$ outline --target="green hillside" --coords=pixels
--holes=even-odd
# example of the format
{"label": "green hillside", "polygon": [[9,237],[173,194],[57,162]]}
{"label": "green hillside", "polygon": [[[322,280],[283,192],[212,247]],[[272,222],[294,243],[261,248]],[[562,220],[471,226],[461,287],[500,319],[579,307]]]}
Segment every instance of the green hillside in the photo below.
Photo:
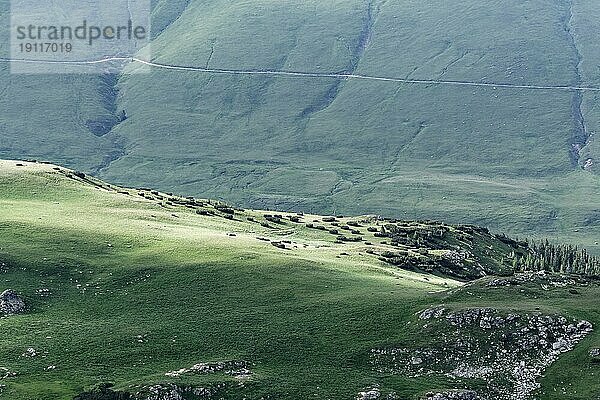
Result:
{"label": "green hillside", "polygon": [[[588,327],[600,323],[597,306],[600,284],[595,278],[578,275],[528,273],[512,275],[513,261],[534,254],[528,244],[492,234],[482,228],[421,221],[394,221],[371,217],[333,217],[236,209],[219,202],[177,196],[147,189],[124,189],[54,165],[0,161],[0,292],[11,288],[26,301],[26,313],[0,318],[0,397],[15,400],[127,399],[140,400],[177,399],[350,399],[359,398],[416,399],[453,389],[478,391],[483,399],[514,398],[534,391],[539,399],[590,399],[600,394],[597,377],[600,366],[591,351],[600,346],[600,336]],[[488,358],[491,372],[477,364]],[[505,354],[520,356],[523,366]]]}
{"label": "green hillside", "polygon": [[[223,75],[155,69],[150,74],[113,76],[9,75],[7,63],[0,63],[0,157],[52,160],[125,185],[146,185],[188,194],[223,199],[242,206],[322,213],[378,213],[400,218],[424,218],[481,224],[512,233],[544,236],[576,242],[598,250],[599,218],[596,132],[599,121],[597,92],[428,85],[316,78]],[[593,0],[468,1],[459,3],[410,1],[241,1],[154,1],[152,59],[165,64],[244,70],[280,70],[353,73],[381,76],[518,84],[600,86],[597,33],[600,22]],[[0,2],[0,26],[9,26],[9,1]],[[0,57],[8,57],[8,46],[0,41]]]}

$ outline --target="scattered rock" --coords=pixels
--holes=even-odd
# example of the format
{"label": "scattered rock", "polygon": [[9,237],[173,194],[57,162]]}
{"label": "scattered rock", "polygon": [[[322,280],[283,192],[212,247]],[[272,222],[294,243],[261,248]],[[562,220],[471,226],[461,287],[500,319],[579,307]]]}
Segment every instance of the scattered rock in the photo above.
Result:
{"label": "scattered rock", "polygon": [[200,363],[188,368],[183,368],[179,370],[167,372],[164,376],[173,377],[179,377],[186,374],[201,375],[211,374],[220,372],[239,379],[245,379],[252,375],[249,365],[246,361],[222,361],[224,362],[206,363]]}
{"label": "scattered rock", "polygon": [[14,290],[8,289],[3,292],[0,296],[0,312],[5,315],[10,315],[21,314],[26,311],[26,305],[24,301]]}
{"label": "scattered rock", "polygon": [[0,367],[0,380],[5,379],[11,378],[16,376],[17,375],[16,373],[11,371],[7,368],[4,367]]}
{"label": "scattered rock", "polygon": [[134,394],[133,400],[182,400],[191,398],[198,399],[212,399],[218,397],[225,398],[219,395],[228,387],[225,383],[218,383],[207,387],[201,387],[183,386],[172,384],[160,384],[147,387]]}
{"label": "scattered rock", "polygon": [[40,288],[42,289],[36,289],[35,293],[41,297],[47,297],[51,295],[51,291],[49,289],[45,288]]}
{"label": "scattered rock", "polygon": [[444,313],[446,309],[440,306],[436,307],[434,307],[429,309],[423,310],[423,311],[419,313],[419,318],[422,320],[426,320],[434,318],[437,319],[441,317]]}
{"label": "scattered rock", "polygon": [[479,400],[480,398],[477,393],[473,391],[463,390],[457,390],[455,391],[451,391],[436,393],[428,393],[425,398],[425,400]]}
{"label": "scattered rock", "polygon": [[589,355],[592,359],[592,362],[596,363],[600,363],[600,348],[595,348],[590,350]]}
{"label": "scattered rock", "polygon": [[20,356],[28,358],[36,357],[37,355],[37,351],[33,348],[30,347]]}
{"label": "scattered rock", "polygon": [[369,388],[362,392],[359,392],[357,398],[356,396],[356,400],[376,400],[381,398],[381,393],[379,388],[375,387],[373,388]]}

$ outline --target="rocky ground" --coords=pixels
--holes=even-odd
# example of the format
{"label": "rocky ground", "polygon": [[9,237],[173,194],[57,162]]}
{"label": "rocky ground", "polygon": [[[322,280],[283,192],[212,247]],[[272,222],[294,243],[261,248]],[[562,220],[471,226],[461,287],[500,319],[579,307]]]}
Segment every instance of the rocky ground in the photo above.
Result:
{"label": "rocky ground", "polygon": [[479,400],[480,398],[476,392],[467,390],[457,390],[453,391],[449,391],[438,393],[429,393],[426,395],[424,400]]}
{"label": "rocky ground", "polygon": [[514,286],[531,285],[539,286],[541,289],[548,290],[554,288],[570,288],[575,291],[578,287],[585,287],[594,284],[600,284],[599,280],[594,278],[575,275],[550,273],[544,271],[532,272],[516,274],[509,277],[495,278],[486,283],[486,288],[501,288]]}
{"label": "rocky ground", "polygon": [[220,393],[226,389],[227,384],[223,383],[202,387],[182,386],[174,384],[159,384],[144,388],[134,394],[131,400],[184,400],[192,398],[197,399],[211,399],[216,398]]}
{"label": "rocky ground", "polygon": [[249,363],[245,361],[220,361],[222,362],[206,363],[200,363],[188,368],[183,368],[178,370],[165,373],[165,376],[172,377],[180,377],[183,375],[204,375],[216,373],[222,373],[240,379],[248,378],[253,374],[249,368]]}
{"label": "rocky ground", "polygon": [[413,377],[433,375],[443,375],[458,379],[479,379],[486,382],[487,388],[484,393],[475,394],[467,392],[431,393],[431,399],[495,399],[518,400],[527,399],[532,392],[540,387],[538,380],[546,369],[562,354],[569,351],[592,331],[592,324],[586,321],[579,321],[555,315],[509,313],[490,308],[477,308],[453,311],[439,306],[418,313],[418,326],[422,337],[427,338],[426,344],[416,347],[397,347],[373,349],[370,358],[373,369],[382,373],[403,374]]}
{"label": "rocky ground", "polygon": [[75,400],[95,400],[99,399],[122,400],[178,400],[223,399],[227,398],[227,393],[231,391],[238,392],[245,389],[245,381],[253,375],[250,368],[253,364],[242,360],[234,360],[232,361],[220,361],[208,363],[199,363],[187,368],[183,368],[165,373],[165,377],[170,380],[186,377],[215,375],[220,378],[209,384],[201,385],[192,385],[169,382],[145,386],[132,386],[128,391],[113,391],[111,384],[105,384],[79,395]]}
{"label": "rocky ground", "polygon": [[25,302],[14,290],[8,289],[0,294],[0,315],[7,316],[24,313],[26,310],[26,306]]}

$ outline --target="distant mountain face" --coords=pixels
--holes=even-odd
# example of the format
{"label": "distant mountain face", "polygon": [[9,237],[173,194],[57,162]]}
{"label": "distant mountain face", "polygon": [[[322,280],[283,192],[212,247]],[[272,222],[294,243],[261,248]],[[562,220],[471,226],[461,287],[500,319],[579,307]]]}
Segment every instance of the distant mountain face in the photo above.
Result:
{"label": "distant mountain face", "polygon": [[[599,169],[600,149],[594,135],[600,122],[600,92],[414,84],[314,77],[228,75],[154,68],[151,73],[114,76],[10,76],[7,64],[0,67],[0,158],[47,158],[123,184],[174,188],[181,192],[221,198],[244,205],[336,213],[379,212],[398,217],[422,217],[478,223],[513,232],[535,231],[544,234],[559,234],[593,246],[600,231]],[[387,77],[546,86],[600,86],[598,30],[600,23],[593,0],[461,2],[401,0],[397,1],[314,1],[292,2],[252,1],[156,0],[153,5],[153,58],[158,63],[222,69],[349,73]],[[0,7],[2,26],[8,26],[9,7],[6,1]],[[1,57],[6,57],[5,44],[0,44]]]}

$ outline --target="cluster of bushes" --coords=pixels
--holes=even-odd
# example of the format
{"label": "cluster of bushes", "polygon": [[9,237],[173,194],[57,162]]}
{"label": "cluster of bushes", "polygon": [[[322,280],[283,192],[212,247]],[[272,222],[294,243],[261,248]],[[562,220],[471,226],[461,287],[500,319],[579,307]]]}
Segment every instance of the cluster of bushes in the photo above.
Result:
{"label": "cluster of bushes", "polygon": [[374,232],[374,237],[386,238],[390,238],[390,245],[395,246],[402,245],[417,248],[426,247],[432,249],[439,249],[446,248],[448,244],[444,241],[449,230],[448,226],[440,225],[420,226],[409,224],[387,224],[378,230],[372,227],[366,229],[370,232]]}
{"label": "cluster of bushes", "polygon": [[[498,266],[506,268],[508,272],[542,271],[600,277],[600,258],[589,254],[587,250],[571,245],[564,245],[552,244],[547,240],[540,242],[534,242],[515,240],[502,235],[491,235],[488,229],[469,225],[458,226],[452,235],[453,239],[472,242],[480,235],[496,239],[511,247],[513,251],[504,257]],[[375,233],[375,236],[389,238],[392,245],[403,245],[415,248],[439,249],[451,246],[448,235],[450,231],[449,227],[442,225],[418,226],[404,226],[388,224]],[[391,264],[412,267],[418,267],[424,270],[428,270],[429,264],[397,253],[382,254],[382,259]],[[454,275],[465,266],[455,265],[444,259],[435,261],[441,267],[452,270]],[[490,267],[491,260],[484,261],[480,260],[482,267]]]}
{"label": "cluster of bushes", "polygon": [[282,224],[283,222],[282,223],[283,216],[281,215],[275,215],[265,214],[264,217],[267,221],[278,224]]}
{"label": "cluster of bushes", "polygon": [[320,230],[325,231],[328,229],[325,226],[321,225],[316,225],[312,223],[307,223],[306,226],[307,228]]}
{"label": "cluster of bushes", "polygon": [[216,210],[225,214],[234,215],[235,211],[234,209],[226,205],[218,204],[213,207],[216,209]]}
{"label": "cluster of bushes", "polygon": [[337,241],[340,242],[359,242],[363,241],[363,238],[361,237],[348,237],[344,235],[341,235],[337,237]]}

